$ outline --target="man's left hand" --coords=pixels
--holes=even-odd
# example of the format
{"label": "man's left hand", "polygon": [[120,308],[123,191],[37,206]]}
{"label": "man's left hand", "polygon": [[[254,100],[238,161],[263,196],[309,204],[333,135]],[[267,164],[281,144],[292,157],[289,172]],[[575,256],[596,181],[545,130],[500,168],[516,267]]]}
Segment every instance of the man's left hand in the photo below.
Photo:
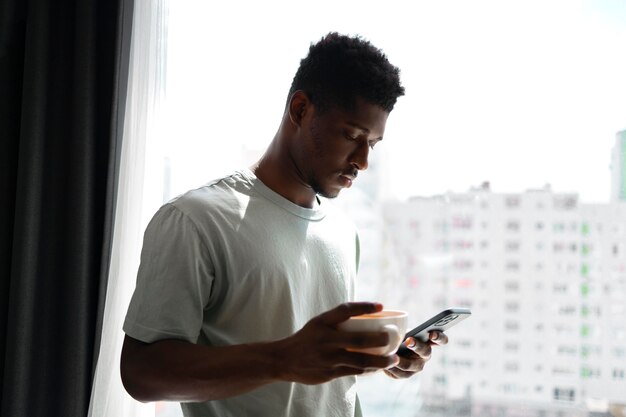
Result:
{"label": "man's left hand", "polygon": [[408,352],[404,351],[398,354],[400,361],[396,367],[384,370],[386,374],[395,379],[401,379],[410,377],[419,372],[423,369],[426,362],[430,359],[432,346],[443,345],[448,344],[448,338],[443,332],[434,331],[429,333],[429,339],[426,343],[414,338],[409,338],[404,341],[404,345],[411,350]]}

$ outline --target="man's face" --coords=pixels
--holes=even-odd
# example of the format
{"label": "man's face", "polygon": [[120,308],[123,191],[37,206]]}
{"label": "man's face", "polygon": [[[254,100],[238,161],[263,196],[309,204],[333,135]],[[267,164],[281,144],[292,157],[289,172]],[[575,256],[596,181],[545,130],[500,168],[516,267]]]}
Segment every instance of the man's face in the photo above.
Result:
{"label": "man's face", "polygon": [[332,109],[317,115],[314,110],[303,126],[304,134],[304,148],[300,160],[300,170],[305,180],[313,189],[316,193],[328,198],[335,198],[343,188],[349,188],[357,176],[359,171],[367,169],[369,153],[383,137],[387,118],[389,114],[379,106],[358,100],[354,110],[348,111],[337,109]]}

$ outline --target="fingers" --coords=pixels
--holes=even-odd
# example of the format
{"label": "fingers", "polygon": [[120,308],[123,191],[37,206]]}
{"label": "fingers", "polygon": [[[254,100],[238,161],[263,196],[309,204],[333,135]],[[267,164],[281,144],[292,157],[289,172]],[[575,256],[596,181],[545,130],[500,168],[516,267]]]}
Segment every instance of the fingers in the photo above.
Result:
{"label": "fingers", "polygon": [[399,355],[399,362],[397,366],[396,366],[399,370],[404,371],[411,373],[414,373],[422,371],[426,363],[431,357],[423,357],[414,352],[408,351],[410,352],[405,352],[401,355]]}
{"label": "fingers", "polygon": [[415,338],[409,337],[404,343],[406,347],[407,347],[413,352],[420,357],[425,360],[429,359],[432,353],[432,348],[430,342],[423,342]]}
{"label": "fingers", "polygon": [[418,372],[422,371],[426,363],[430,358],[432,352],[431,343],[429,342],[422,342],[413,338],[409,338],[403,343],[411,350],[407,351],[403,351],[399,356],[399,361],[397,366],[387,370],[384,372],[392,378],[399,379],[407,378]]}
{"label": "fingers", "polygon": [[434,331],[429,333],[429,341],[434,344],[439,345],[444,345],[448,343],[448,339],[447,334],[446,336],[444,332]]}
{"label": "fingers", "polygon": [[385,369],[384,372],[389,376],[395,379],[403,379],[408,378],[414,375],[415,374],[414,372],[410,372],[404,371],[398,368],[392,368],[390,369]]}
{"label": "fingers", "polygon": [[357,349],[379,347],[385,346],[389,344],[389,334],[385,332],[356,332],[334,331],[331,337],[327,338],[329,346],[347,349]]}
{"label": "fingers", "polygon": [[397,367],[399,364],[401,359],[398,355],[380,356],[356,352],[340,351],[325,359],[335,364],[336,367],[347,367],[360,369],[366,372]]}
{"label": "fingers", "polygon": [[382,304],[369,302],[351,302],[349,303],[344,303],[333,309],[321,314],[314,319],[324,324],[332,326],[347,320],[351,317],[363,314],[374,313],[382,310],[383,308]]}

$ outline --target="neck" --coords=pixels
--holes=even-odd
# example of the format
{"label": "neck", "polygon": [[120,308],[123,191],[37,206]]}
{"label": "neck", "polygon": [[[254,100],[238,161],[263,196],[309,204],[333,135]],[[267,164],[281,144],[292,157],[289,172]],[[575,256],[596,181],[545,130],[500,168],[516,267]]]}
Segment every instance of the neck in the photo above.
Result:
{"label": "neck", "polygon": [[260,160],[251,168],[257,177],[268,187],[274,191],[295,204],[305,208],[312,208],[316,198],[316,194],[313,190],[304,180],[304,175],[301,173],[292,157],[288,151],[287,147],[282,145],[283,141],[277,135],[272,142]]}

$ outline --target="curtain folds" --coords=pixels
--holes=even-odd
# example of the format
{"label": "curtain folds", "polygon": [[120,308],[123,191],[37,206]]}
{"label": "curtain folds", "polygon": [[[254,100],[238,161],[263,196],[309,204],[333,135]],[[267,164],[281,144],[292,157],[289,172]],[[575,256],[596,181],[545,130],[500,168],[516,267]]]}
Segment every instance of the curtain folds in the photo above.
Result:
{"label": "curtain folds", "polygon": [[[120,173],[111,259],[100,354],[93,386],[88,417],[136,417],[154,415],[154,404],[141,404],[133,400],[125,391],[122,385],[119,371],[121,348],[124,336],[122,325],[135,284],[141,249],[143,231],[149,218],[143,214],[147,211],[151,215],[162,202],[160,184],[146,184],[143,177],[146,171],[158,171],[147,167],[154,163],[145,159],[158,160],[153,154],[158,154],[158,143],[162,128],[158,125],[162,120],[160,109],[165,88],[167,31],[167,0],[137,0],[134,9],[130,68],[123,141],[120,166]],[[142,210],[147,205],[149,210]]]}
{"label": "curtain folds", "polygon": [[111,248],[118,166],[124,110],[129,34],[128,18],[132,11],[132,0],[108,0],[40,1],[6,0],[0,4],[0,199],[0,382],[0,415],[16,417],[83,416],[87,414],[97,354]]}

